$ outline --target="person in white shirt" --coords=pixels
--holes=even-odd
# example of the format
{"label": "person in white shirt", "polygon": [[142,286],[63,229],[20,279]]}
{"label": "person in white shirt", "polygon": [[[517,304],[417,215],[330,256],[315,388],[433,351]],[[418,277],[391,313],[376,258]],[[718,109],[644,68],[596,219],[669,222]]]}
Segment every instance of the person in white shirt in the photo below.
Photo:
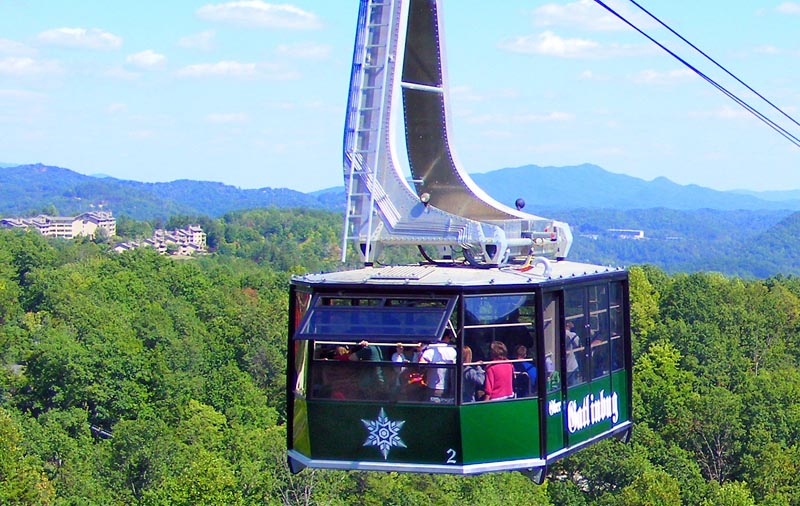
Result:
{"label": "person in white shirt", "polygon": [[580,376],[579,365],[574,350],[581,347],[580,338],[573,330],[574,326],[572,322],[566,322],[566,361],[567,381],[568,387],[579,382]]}
{"label": "person in white shirt", "polygon": [[[446,368],[426,368],[425,378],[432,402],[443,402],[444,398],[454,399],[453,383],[451,380],[450,369]],[[450,344],[451,338],[452,337],[450,331],[446,331],[441,340],[430,344],[423,352],[420,358],[420,363],[437,363],[454,364],[456,361],[457,353],[455,347]]]}

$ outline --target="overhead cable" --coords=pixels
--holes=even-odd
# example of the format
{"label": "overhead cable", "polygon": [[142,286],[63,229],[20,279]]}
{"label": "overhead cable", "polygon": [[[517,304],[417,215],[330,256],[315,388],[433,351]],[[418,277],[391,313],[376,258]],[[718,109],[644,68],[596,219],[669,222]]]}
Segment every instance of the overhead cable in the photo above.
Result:
{"label": "overhead cable", "polygon": [[794,118],[743,81],[714,59],[681,35],[641,5],[634,0],[628,0],[641,10],[676,36],[734,79],[771,106],[785,117],[798,126],[800,125]]}
{"label": "overhead cable", "polygon": [[[796,146],[800,148],[800,140],[795,136],[773,121],[743,100],[682,58],[646,33],[613,9],[601,0],[593,0],[598,4],[659,47],[716,88],[768,126],[777,132]],[[760,97],[766,101],[762,95],[755,93]],[[781,113],[788,117],[782,110]],[[771,102],[767,101],[769,103],[775,107]],[[747,88],[752,90],[748,85]],[[670,29],[673,33],[677,33]]]}

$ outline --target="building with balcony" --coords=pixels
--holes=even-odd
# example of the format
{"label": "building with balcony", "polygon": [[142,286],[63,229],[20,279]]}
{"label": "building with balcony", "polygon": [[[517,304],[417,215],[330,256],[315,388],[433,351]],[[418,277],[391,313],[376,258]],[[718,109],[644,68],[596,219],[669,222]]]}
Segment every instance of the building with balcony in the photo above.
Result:
{"label": "building with balcony", "polygon": [[111,211],[91,211],[72,217],[41,215],[30,218],[5,218],[0,221],[0,225],[7,228],[24,229],[34,229],[44,236],[71,239],[78,237],[86,237],[95,238],[99,232],[108,237],[116,236],[116,221]]}

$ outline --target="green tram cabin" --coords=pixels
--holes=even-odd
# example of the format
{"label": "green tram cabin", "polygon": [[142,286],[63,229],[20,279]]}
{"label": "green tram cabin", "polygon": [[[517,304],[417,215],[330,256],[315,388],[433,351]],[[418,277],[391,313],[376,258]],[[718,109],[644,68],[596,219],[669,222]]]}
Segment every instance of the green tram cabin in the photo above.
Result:
{"label": "green tram cabin", "polygon": [[[632,426],[628,276],[624,270],[565,261],[543,262],[536,269],[447,267],[432,265],[382,267],[295,277],[291,282],[287,379],[288,407],[288,453],[291,470],[297,472],[305,467],[354,470],[463,474],[521,470],[540,483],[549,464],[609,436],[628,440]],[[484,400],[465,378],[475,369],[485,370],[506,362],[513,364],[513,394],[508,398]],[[504,359],[490,352],[496,341],[504,344],[508,352]],[[417,356],[434,343],[431,362],[420,362]]]}

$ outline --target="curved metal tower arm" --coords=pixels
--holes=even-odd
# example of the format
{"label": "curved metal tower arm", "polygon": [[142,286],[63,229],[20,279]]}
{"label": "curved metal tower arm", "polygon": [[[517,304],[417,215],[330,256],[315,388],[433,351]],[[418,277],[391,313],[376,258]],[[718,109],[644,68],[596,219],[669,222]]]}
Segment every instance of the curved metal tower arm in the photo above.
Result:
{"label": "curved metal tower arm", "polygon": [[[344,140],[344,174],[347,202],[343,240],[343,260],[347,242],[355,242],[366,262],[372,262],[385,244],[433,245],[454,250],[463,250],[466,256],[493,265],[504,263],[512,257],[533,254],[559,259],[566,257],[573,238],[568,225],[522,212],[497,202],[477,186],[459,164],[448,139],[448,97],[440,25],[441,0],[361,0],[354,53]],[[407,151],[414,188],[407,183],[398,162],[393,130],[393,104],[402,89]]]}

